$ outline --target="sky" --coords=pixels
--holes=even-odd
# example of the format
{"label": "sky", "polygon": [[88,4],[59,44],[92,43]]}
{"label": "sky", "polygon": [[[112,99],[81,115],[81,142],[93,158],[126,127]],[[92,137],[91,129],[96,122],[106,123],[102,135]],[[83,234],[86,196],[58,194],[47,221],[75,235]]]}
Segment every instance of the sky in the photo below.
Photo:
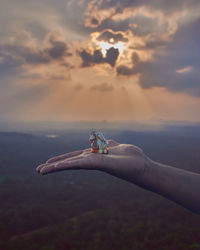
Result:
{"label": "sky", "polygon": [[1,0],[0,5],[0,121],[101,121],[143,121],[166,120],[200,122],[200,12],[200,0],[188,0],[93,0]]}

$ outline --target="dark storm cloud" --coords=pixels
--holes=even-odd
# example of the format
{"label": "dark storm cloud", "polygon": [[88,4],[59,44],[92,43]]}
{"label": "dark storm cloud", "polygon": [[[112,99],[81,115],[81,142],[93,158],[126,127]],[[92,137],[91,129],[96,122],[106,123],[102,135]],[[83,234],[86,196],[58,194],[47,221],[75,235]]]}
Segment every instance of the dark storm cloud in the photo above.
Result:
{"label": "dark storm cloud", "polygon": [[106,63],[107,62],[112,66],[114,66],[119,55],[119,50],[112,47],[111,48],[107,50],[105,61],[106,59]]}
{"label": "dark storm cloud", "polygon": [[[130,17],[129,15],[125,16],[121,19],[113,19],[113,17],[117,12],[101,21],[96,28],[96,30],[101,31],[106,29],[110,29],[116,32],[130,30],[137,36],[142,37],[148,35],[148,39],[146,39],[143,45],[133,44],[128,47],[137,50],[155,50],[153,61],[144,62],[140,61],[137,53],[133,53],[132,60],[132,66],[128,67],[124,65],[117,66],[117,71],[118,75],[132,76],[130,75],[140,74],[140,83],[143,88],[149,88],[156,86],[166,87],[172,91],[181,91],[186,92],[195,96],[200,96],[200,72],[199,74],[200,59],[198,51],[200,50],[200,38],[199,31],[200,21],[194,21],[197,19],[190,15],[183,17],[181,22],[176,21],[174,24],[174,30],[170,39],[163,39],[162,35],[170,33],[170,25],[169,20],[165,22],[161,25],[159,21],[159,16],[154,18],[139,14]],[[98,6],[99,11],[119,6],[119,13],[123,13],[125,8],[136,8],[142,6],[147,6],[151,11],[159,10],[166,17],[171,16],[175,13],[185,10],[192,13],[200,8],[200,3],[196,0],[189,1],[183,0],[168,1],[164,0],[160,1],[152,0],[148,1],[138,0],[111,0],[109,1],[103,1]],[[110,33],[103,33],[98,38],[99,40],[108,41],[112,38]],[[177,69],[183,69],[188,67],[192,70],[185,71],[180,71]],[[182,21],[185,17],[186,22]]]}
{"label": "dark storm cloud", "polygon": [[95,18],[91,18],[91,23],[93,26],[97,26],[99,23],[99,21]]}
{"label": "dark storm cloud", "polygon": [[[200,48],[200,36],[197,31],[200,24],[199,20],[196,22],[188,25],[181,28],[174,37],[174,41],[166,47],[164,55],[156,53],[155,57],[153,61],[145,62],[141,62],[138,57],[137,53],[133,53],[132,59],[133,65],[132,67],[127,67],[122,65],[117,68],[117,72],[119,75],[123,75],[127,76],[134,75],[138,73],[140,74],[140,83],[143,88],[150,88],[154,86],[158,86],[165,87],[172,91],[179,91],[186,92],[192,95],[196,96],[200,96],[200,70],[199,72],[200,62],[199,52]],[[183,69],[189,66],[192,69],[184,72],[184,69],[181,73],[178,69]]]}
{"label": "dark storm cloud", "polygon": [[[24,45],[12,44],[8,44],[6,45],[0,46],[0,51],[5,53],[3,54],[5,55],[9,54],[14,56],[9,59],[16,57],[21,58],[21,63],[25,62],[29,64],[33,64],[48,63],[50,60],[46,54],[45,55],[44,51],[40,50],[35,51],[35,50],[29,47]],[[5,56],[5,60],[6,58],[8,56]],[[19,61],[20,63],[20,60]]]}
{"label": "dark storm cloud", "polygon": [[172,1],[164,0],[156,1],[158,0],[148,0],[150,1],[144,0],[112,0],[108,1],[104,0],[99,7],[101,9],[107,9],[114,6],[120,6],[117,8],[121,10],[122,12],[123,10],[123,8],[134,7],[142,6],[144,5],[149,7],[153,9],[157,9],[162,11],[167,14],[178,10],[179,11],[186,8],[194,8],[198,6],[199,6],[199,0],[189,0],[191,1],[185,0],[176,0]]}
{"label": "dark storm cloud", "polygon": [[122,12],[124,7],[138,6],[143,5],[146,3],[151,2],[152,2],[152,0],[148,1],[144,0],[112,0],[108,1],[104,0],[104,2],[103,0],[100,6],[101,9],[105,9],[115,6],[119,6],[118,9],[118,11],[119,9],[121,13]]}
{"label": "dark storm cloud", "polygon": [[115,21],[109,18],[107,18],[103,20],[96,29],[97,31],[101,31],[107,29],[111,29],[116,32],[121,31],[126,31],[130,29],[130,23],[128,19],[124,20],[116,21],[115,19]]}
{"label": "dark storm cloud", "polygon": [[45,50],[49,56],[53,59],[59,59],[65,56],[70,56],[73,54],[69,53],[68,52],[68,48],[65,42],[61,41],[51,41],[52,46],[49,48]]}
{"label": "dark storm cloud", "polygon": [[102,63],[107,63],[114,67],[116,62],[119,55],[119,50],[112,47],[111,48],[107,50],[106,55],[104,58],[101,50],[96,50],[91,54],[85,50],[84,50],[79,53],[82,60],[82,67],[86,67],[97,64]]}
{"label": "dark storm cloud", "polygon": [[168,26],[165,24],[161,25],[157,17],[154,18],[145,16],[140,14],[132,16],[123,19],[117,20],[113,20],[111,16],[111,18],[106,18],[100,22],[98,24],[95,28],[95,30],[101,32],[107,29],[114,31],[112,32],[128,31],[128,30],[133,32],[135,36],[139,36],[141,37],[154,32],[158,32],[163,31],[163,32],[167,31]]}
{"label": "dark storm cloud", "polygon": [[11,42],[0,44],[0,71],[3,73],[9,72],[15,68],[20,68],[21,65],[26,64],[36,65],[39,64],[45,64],[49,63],[54,60],[58,60],[62,62],[62,58],[67,56],[71,56],[72,54],[68,52],[68,47],[66,42],[52,39],[49,41],[49,45],[42,49],[37,48],[36,46],[32,44],[32,38],[26,33],[21,34],[23,35],[18,35],[12,43]]}
{"label": "dark storm cloud", "polygon": [[[121,41],[122,42],[127,42],[128,40],[128,39],[124,37],[121,33],[114,33],[111,31],[105,30],[107,31],[102,32],[97,38],[98,41],[104,41],[109,42],[113,44],[117,43]],[[109,40],[113,39],[113,41],[112,42]]]}
{"label": "dark storm cloud", "polygon": [[[120,75],[130,76],[131,75],[140,74],[140,84],[143,88],[160,87],[164,87],[172,91],[181,91],[189,93],[196,96],[200,96],[200,75],[197,69],[192,69],[191,72],[177,73],[176,69],[180,68],[180,64],[171,63],[163,58],[159,58],[156,62],[139,62],[133,61],[134,65],[131,69],[127,67],[122,65],[117,68],[117,73]],[[188,65],[186,63],[185,67]]]}
{"label": "dark storm cloud", "polygon": [[128,67],[123,65],[118,66],[117,69],[117,73],[120,75],[128,76],[133,75],[137,73],[139,73],[139,67],[138,69],[139,62],[139,58],[137,53],[135,51],[132,55],[132,61],[133,65],[132,67]]}
{"label": "dark storm cloud", "polygon": [[93,53],[93,54],[88,53],[86,50],[84,50],[80,52],[80,58],[81,56],[83,63],[82,61],[82,66],[85,67],[90,66],[90,65],[99,63],[103,62],[103,56],[100,50],[95,50]]}
{"label": "dark storm cloud", "polygon": [[15,68],[21,64],[22,62],[23,61],[19,58],[17,58],[11,55],[7,54],[0,50],[0,72],[8,71],[9,73],[9,69]]}
{"label": "dark storm cloud", "polygon": [[[143,7],[143,6],[147,7],[150,13],[154,11],[159,11],[166,17],[171,16],[177,12],[184,11],[182,10],[190,11],[191,13],[200,9],[200,2],[197,0],[190,0],[192,1],[184,0],[179,0],[171,1],[163,0],[159,1],[155,0],[119,0],[115,0],[107,1],[105,0],[100,2],[96,1],[88,1],[89,4],[93,3],[94,9],[93,7],[94,13],[91,9],[91,16],[88,15],[88,19],[94,20],[94,25],[90,27],[98,31],[101,31],[107,29],[111,29],[114,31],[123,31],[130,30],[136,35],[140,36],[144,36],[153,32],[158,32],[160,31],[167,32],[168,26],[166,23],[161,26],[158,18],[160,17],[155,15],[155,18],[146,16],[141,13],[137,13],[137,12],[133,15],[127,15],[127,18],[124,14],[123,18],[118,20],[113,18],[116,14],[121,13],[128,9],[136,10],[136,8]],[[106,15],[103,19],[101,13],[102,10],[106,11],[110,9],[111,13]]]}
{"label": "dark storm cloud", "polygon": [[132,31],[135,35],[140,36],[144,36],[148,34],[153,32],[157,32],[162,28],[166,29],[166,27],[161,27],[163,26],[158,25],[158,21],[157,18],[149,18],[144,16],[138,15],[135,16],[130,18],[127,17],[126,19],[122,20],[113,20],[108,18],[103,20],[101,24],[96,28],[96,30],[101,31],[106,29],[110,29],[116,32],[122,31],[126,31],[128,30]]}

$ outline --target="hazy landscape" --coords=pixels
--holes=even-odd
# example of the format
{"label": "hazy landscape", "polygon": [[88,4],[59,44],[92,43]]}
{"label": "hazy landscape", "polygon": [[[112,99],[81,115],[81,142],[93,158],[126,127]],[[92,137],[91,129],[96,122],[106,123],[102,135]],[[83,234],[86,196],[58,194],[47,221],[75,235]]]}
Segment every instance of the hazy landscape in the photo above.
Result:
{"label": "hazy landscape", "polygon": [[[46,130],[29,133],[15,132],[0,132],[0,250],[33,250],[38,249],[45,250],[92,249],[90,250],[115,249],[200,249],[200,217],[168,200],[150,192],[137,187],[130,183],[97,171],[66,171],[44,176],[37,174],[35,170],[38,164],[42,163],[52,156],[83,148],[89,147],[88,138],[90,130]],[[103,131],[108,139],[112,138],[122,143],[129,143],[134,144],[142,148],[148,156],[157,161],[177,167],[200,173],[200,126],[168,126],[165,130],[155,131],[139,131],[108,129]]]}
{"label": "hazy landscape", "polygon": [[[149,170],[154,176],[146,174],[143,185],[164,196],[145,190],[128,182],[100,171],[72,170],[42,176],[36,172],[36,167],[54,156],[80,149],[89,148],[89,138],[91,131],[102,131],[107,139],[113,139],[121,143],[138,145],[152,160],[200,174],[200,32],[200,0],[141,0],[36,0],[32,1],[20,0],[0,0],[0,250],[181,250],[200,249],[200,216],[191,211],[200,211],[200,200],[198,194],[198,176],[157,164]],[[134,147],[119,146],[112,151],[113,155],[109,159],[109,164],[114,165],[110,159],[119,160],[127,159],[142,163],[145,157],[136,150],[139,157],[133,159],[131,154]],[[80,161],[84,164],[91,163],[95,156],[87,153],[76,158],[79,162],[82,156],[87,158]],[[163,197],[168,197],[191,209],[190,211],[168,200]],[[119,166],[120,172],[114,170],[117,175],[124,177],[125,170]],[[129,172],[125,177],[131,178]]]}

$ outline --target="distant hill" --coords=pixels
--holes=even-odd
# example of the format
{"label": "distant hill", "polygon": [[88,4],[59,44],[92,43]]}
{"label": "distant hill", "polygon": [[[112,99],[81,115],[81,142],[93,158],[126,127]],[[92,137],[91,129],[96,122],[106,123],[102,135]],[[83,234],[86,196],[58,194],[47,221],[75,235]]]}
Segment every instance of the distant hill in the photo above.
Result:
{"label": "distant hill", "polygon": [[[53,130],[28,133],[0,132],[0,249],[5,250],[33,250],[37,249],[46,250],[78,250],[82,249],[93,250],[112,250],[121,249],[128,250],[132,249],[143,250],[159,249],[166,250],[172,250],[176,249],[187,250],[191,248],[197,249],[199,240],[200,224],[200,217],[164,198],[136,186],[130,183],[98,171],[65,171],[45,176],[38,175],[35,170],[37,166],[53,156],[79,149],[89,148],[89,130],[71,130]],[[186,133],[177,128],[166,131],[140,131],[103,129],[107,139],[111,138],[123,143],[130,143],[141,147],[148,156],[154,160],[176,167],[200,173],[200,138],[195,136],[194,129]]]}

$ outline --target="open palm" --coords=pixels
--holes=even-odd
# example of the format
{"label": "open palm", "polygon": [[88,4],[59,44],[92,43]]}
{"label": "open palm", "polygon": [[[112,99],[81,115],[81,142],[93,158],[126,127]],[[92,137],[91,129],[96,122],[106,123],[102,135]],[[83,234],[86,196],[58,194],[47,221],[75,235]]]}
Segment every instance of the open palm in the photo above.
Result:
{"label": "open palm", "polygon": [[131,173],[132,176],[133,173],[136,175],[143,173],[149,159],[143,152],[140,148],[130,144],[121,144],[113,140],[108,140],[109,144],[109,154],[91,153],[90,148],[82,150],[72,152],[49,159],[47,162],[37,167],[37,171],[43,175],[54,172],[65,170],[76,170],[80,169],[95,170],[101,170],[121,178],[126,177]]}
{"label": "open palm", "polygon": [[54,172],[65,170],[76,170],[80,169],[93,170],[99,170],[133,183],[143,188],[159,194],[171,200],[196,213],[200,214],[200,197],[199,193],[200,187],[200,175],[195,173],[169,166],[153,161],[146,156],[140,148],[130,144],[121,144],[113,140],[109,140],[109,154],[92,153],[90,148],[72,152],[49,159],[46,163],[42,164],[37,167],[37,171],[43,175]]}

